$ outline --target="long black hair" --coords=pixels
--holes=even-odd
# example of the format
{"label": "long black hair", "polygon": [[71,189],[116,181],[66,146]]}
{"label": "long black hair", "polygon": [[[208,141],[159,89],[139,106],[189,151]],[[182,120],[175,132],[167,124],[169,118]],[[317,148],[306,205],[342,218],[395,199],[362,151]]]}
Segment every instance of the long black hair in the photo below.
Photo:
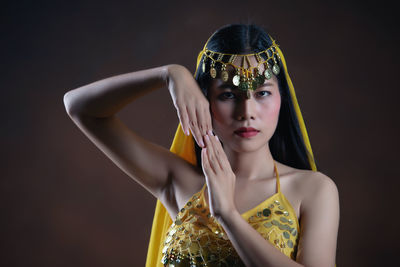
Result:
{"label": "long black hair", "polygon": [[[269,142],[269,148],[274,159],[282,163],[298,169],[312,169],[307,156],[308,152],[303,140],[296,114],[290,94],[282,63],[279,61],[281,71],[277,76],[279,89],[281,96],[281,105],[277,127]],[[256,25],[234,24],[230,24],[219,29],[212,35],[207,44],[206,48],[216,52],[231,54],[258,53],[265,50],[272,45],[272,40],[265,30]],[[203,93],[207,96],[208,90],[211,83],[211,78],[209,73],[210,67],[207,63],[204,73],[200,66],[195,74],[195,79],[198,83]],[[197,165],[201,167],[201,148],[195,143],[195,148],[197,161]],[[205,55],[198,64],[202,65]]]}

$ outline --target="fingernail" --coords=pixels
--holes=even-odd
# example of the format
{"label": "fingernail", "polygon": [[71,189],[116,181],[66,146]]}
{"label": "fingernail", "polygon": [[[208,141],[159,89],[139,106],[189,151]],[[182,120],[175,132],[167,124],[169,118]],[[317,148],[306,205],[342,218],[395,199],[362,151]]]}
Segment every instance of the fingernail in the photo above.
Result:
{"label": "fingernail", "polygon": [[217,135],[215,135],[215,138],[219,141],[220,141]]}
{"label": "fingernail", "polygon": [[214,135],[212,131],[210,130],[208,130],[208,134],[211,136],[213,136]]}

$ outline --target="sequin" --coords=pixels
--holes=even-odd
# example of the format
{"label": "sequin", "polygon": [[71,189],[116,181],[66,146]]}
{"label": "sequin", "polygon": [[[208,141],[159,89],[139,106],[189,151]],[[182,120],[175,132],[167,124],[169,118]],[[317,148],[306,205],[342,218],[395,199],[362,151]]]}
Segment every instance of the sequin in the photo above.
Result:
{"label": "sequin", "polygon": [[200,204],[196,205],[196,208],[200,208],[199,209],[203,207],[201,206],[203,205]]}
{"label": "sequin", "polygon": [[187,204],[187,206],[191,206],[192,204],[193,203],[189,201]]}
{"label": "sequin", "polygon": [[294,228],[291,232],[292,235],[295,236],[297,235],[297,230],[295,229]]}
{"label": "sequin", "polygon": [[290,239],[289,241],[288,239],[287,244],[289,248],[293,248],[293,243]]}
{"label": "sequin", "polygon": [[287,239],[291,238],[290,237],[290,234],[289,233],[285,231],[284,233],[283,231],[283,236]]}
{"label": "sequin", "polygon": [[282,206],[277,207],[282,210],[285,208]]}
{"label": "sequin", "polygon": [[171,241],[172,237],[173,236],[167,236],[166,240],[165,238],[165,243],[167,243],[167,244]]}
{"label": "sequin", "polygon": [[290,231],[291,229],[292,228],[287,225],[284,225],[284,230],[286,230]]}
{"label": "sequin", "polygon": [[166,253],[168,248],[170,247],[168,246],[164,246],[163,251],[162,249],[162,253],[166,254],[164,253]]}
{"label": "sequin", "polygon": [[276,220],[272,220],[271,224],[272,223],[274,225],[278,226],[280,223]]}
{"label": "sequin", "polygon": [[267,208],[263,210],[263,214],[265,217],[269,217],[271,214],[271,210]]}
{"label": "sequin", "polygon": [[281,215],[284,213],[282,211],[278,210],[274,212],[276,213],[274,214]]}
{"label": "sequin", "polygon": [[172,229],[169,233],[170,236],[171,234],[171,236],[175,234],[176,233],[176,229]]}
{"label": "sequin", "polygon": [[258,211],[260,212],[257,212],[257,217],[261,217],[262,216],[262,212]]}
{"label": "sequin", "polygon": [[284,217],[280,217],[280,221],[284,223],[288,222],[288,220]]}
{"label": "sequin", "polygon": [[264,223],[264,225],[266,228],[270,228],[272,226],[271,222],[266,222],[268,223]]}
{"label": "sequin", "polygon": [[161,261],[163,264],[167,264],[168,262],[168,258],[164,255]]}
{"label": "sequin", "polygon": [[273,201],[278,205],[280,205],[280,202],[277,200]]}

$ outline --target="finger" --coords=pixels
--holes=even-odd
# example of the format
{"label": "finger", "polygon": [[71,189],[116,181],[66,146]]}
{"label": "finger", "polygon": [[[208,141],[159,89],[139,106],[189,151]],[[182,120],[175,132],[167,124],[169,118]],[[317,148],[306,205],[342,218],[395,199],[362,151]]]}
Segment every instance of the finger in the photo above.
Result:
{"label": "finger", "polygon": [[208,107],[205,111],[206,116],[206,120],[207,130],[208,131],[212,130],[212,122],[210,110]]}
{"label": "finger", "polygon": [[194,110],[190,109],[188,109],[189,121],[190,121],[189,123],[191,131],[197,143],[200,147],[204,147],[204,144],[203,139],[198,127],[198,123],[196,113]]}
{"label": "finger", "polygon": [[205,136],[207,133],[207,125],[206,118],[204,112],[205,111],[196,111],[196,113],[198,121],[199,131],[202,136]]}
{"label": "finger", "polygon": [[[213,136],[211,137],[214,149],[214,152],[216,156],[216,164],[218,164],[220,169],[223,170],[225,169],[227,160],[226,155],[221,145],[221,144],[217,138],[217,136]],[[225,160],[226,158],[226,162]]]}
{"label": "finger", "polygon": [[204,108],[200,113],[199,111],[199,116],[200,126],[201,132],[203,136],[207,134],[208,131],[212,129],[211,117],[210,113],[209,108]]}
{"label": "finger", "polygon": [[211,138],[214,138],[207,135],[206,135],[204,139],[205,139],[207,150],[207,154],[210,166],[216,174],[220,167],[218,163],[216,162],[218,161],[215,153],[215,148],[213,143],[212,142]]}
{"label": "finger", "polygon": [[188,115],[186,111],[186,107],[182,108],[178,108],[178,115],[182,128],[182,129],[187,137],[190,133],[189,132],[189,120]]}
{"label": "finger", "polygon": [[210,138],[211,145],[213,149],[213,152],[215,156],[216,161],[215,164],[219,164],[218,165],[221,170],[224,170],[227,165],[230,165],[229,161],[228,161],[224,150],[223,149],[222,145],[219,140],[217,136],[212,135]]}
{"label": "finger", "polygon": [[210,164],[207,153],[207,148],[203,148],[201,152],[202,161],[202,168],[203,172],[207,178],[211,173],[212,169],[210,168]]}

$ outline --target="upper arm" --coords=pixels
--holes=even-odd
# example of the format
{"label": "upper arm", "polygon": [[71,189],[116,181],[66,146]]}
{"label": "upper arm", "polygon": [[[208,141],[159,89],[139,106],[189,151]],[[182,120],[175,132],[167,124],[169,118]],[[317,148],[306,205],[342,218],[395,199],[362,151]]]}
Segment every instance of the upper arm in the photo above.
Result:
{"label": "upper arm", "polygon": [[107,118],[96,118],[79,115],[70,116],[75,123],[94,144],[122,170],[156,197],[160,199],[171,183],[171,176],[175,175],[174,170],[179,169],[189,169],[189,164],[168,150],[144,139],[133,132],[118,118],[115,115]]}
{"label": "upper arm", "polygon": [[307,195],[303,200],[301,206],[301,232],[297,256],[297,261],[308,267],[323,267],[334,266],[335,262],[337,242],[337,238],[339,223],[339,199],[337,187],[333,181],[322,173],[316,172],[310,180],[313,185]]}

